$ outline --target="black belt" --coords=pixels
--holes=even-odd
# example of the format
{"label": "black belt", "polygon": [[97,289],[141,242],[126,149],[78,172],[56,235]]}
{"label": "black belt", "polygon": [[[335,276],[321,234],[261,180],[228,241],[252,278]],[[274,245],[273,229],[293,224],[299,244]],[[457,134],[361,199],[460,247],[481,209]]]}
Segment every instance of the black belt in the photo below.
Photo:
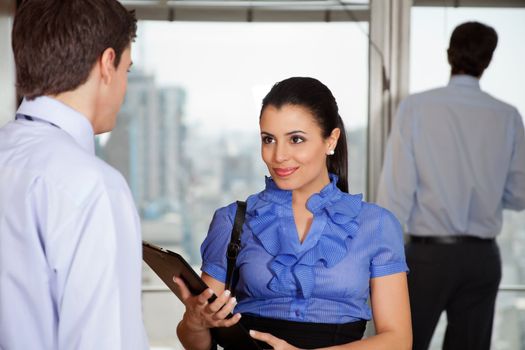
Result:
{"label": "black belt", "polygon": [[495,238],[481,238],[473,236],[468,235],[448,236],[421,236],[409,235],[409,242],[421,244],[448,244],[471,243],[493,243]]}

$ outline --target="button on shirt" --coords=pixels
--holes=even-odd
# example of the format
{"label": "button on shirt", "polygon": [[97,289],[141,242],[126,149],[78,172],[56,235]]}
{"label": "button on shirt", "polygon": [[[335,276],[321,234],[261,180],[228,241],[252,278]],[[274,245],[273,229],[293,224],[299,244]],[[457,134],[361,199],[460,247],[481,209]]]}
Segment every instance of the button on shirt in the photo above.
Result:
{"label": "button on shirt", "polygon": [[425,236],[464,234],[493,239],[500,231],[502,224],[502,208],[521,210],[525,208],[525,146],[523,121],[516,108],[500,101],[480,90],[479,79],[466,75],[453,76],[447,86],[410,96],[401,103],[388,142],[378,193],[378,203],[393,212],[410,233]]}
{"label": "button on shirt", "polygon": [[94,155],[94,135],[91,125],[84,116],[56,100],[46,97],[40,97],[31,101],[24,100],[17,113],[17,119],[0,128],[0,348],[12,350],[24,349],[146,349],[147,345],[141,314],[141,242],[139,221],[129,189],[121,175]]}

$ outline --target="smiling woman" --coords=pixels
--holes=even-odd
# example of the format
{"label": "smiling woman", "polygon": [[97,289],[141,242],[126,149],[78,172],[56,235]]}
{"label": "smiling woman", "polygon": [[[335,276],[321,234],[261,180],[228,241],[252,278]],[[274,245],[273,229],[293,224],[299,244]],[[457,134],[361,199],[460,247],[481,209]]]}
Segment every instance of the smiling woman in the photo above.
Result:
{"label": "smiling woman", "polygon": [[[213,344],[209,328],[229,326],[238,322],[251,331],[252,337],[267,344],[274,349],[298,349],[327,348],[352,343],[354,349],[411,349],[411,331],[406,276],[407,266],[405,262],[401,227],[392,214],[378,206],[362,201],[362,196],[348,194],[346,144],[344,127],[335,98],[327,87],[316,79],[296,77],[277,82],[264,99],[260,115],[262,157],[271,175],[266,181],[266,189],[249,197],[241,241],[241,249],[235,263],[238,279],[229,291],[225,289],[227,265],[226,253],[237,205],[233,203],[216,211],[207,236],[202,245],[202,278],[211,289],[197,296],[192,296],[180,278],[176,281],[183,296],[186,311],[178,327],[178,336],[186,349],[209,349]],[[373,311],[377,335],[361,340]],[[211,292],[218,296],[214,302],[206,303]],[[236,314],[231,318],[225,318],[231,312]]]}

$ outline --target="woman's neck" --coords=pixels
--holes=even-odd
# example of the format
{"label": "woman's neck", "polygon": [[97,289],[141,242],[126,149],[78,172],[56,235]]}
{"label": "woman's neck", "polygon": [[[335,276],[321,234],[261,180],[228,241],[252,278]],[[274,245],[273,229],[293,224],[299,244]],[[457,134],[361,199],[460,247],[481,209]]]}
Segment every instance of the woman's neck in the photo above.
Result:
{"label": "woman's neck", "polygon": [[306,203],[311,196],[315,194],[320,192],[324,187],[330,184],[330,178],[327,171],[326,174],[321,175],[318,179],[301,188],[296,189],[292,191],[292,204],[294,208],[302,207],[306,207]]}

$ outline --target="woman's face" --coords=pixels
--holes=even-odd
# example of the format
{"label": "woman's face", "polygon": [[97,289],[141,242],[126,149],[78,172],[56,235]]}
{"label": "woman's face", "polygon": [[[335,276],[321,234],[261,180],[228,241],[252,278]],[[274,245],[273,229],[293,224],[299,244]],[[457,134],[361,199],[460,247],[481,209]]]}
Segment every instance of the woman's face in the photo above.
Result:
{"label": "woman's face", "polygon": [[270,105],[264,109],[260,119],[260,124],[262,147],[262,157],[267,166],[271,176],[279,188],[285,190],[299,191],[308,194],[318,192],[330,182],[326,165],[326,154],[335,147],[339,133],[339,129],[335,129],[329,137],[324,139],[322,135],[322,131],[309,110],[301,106],[287,104],[278,109]]}

